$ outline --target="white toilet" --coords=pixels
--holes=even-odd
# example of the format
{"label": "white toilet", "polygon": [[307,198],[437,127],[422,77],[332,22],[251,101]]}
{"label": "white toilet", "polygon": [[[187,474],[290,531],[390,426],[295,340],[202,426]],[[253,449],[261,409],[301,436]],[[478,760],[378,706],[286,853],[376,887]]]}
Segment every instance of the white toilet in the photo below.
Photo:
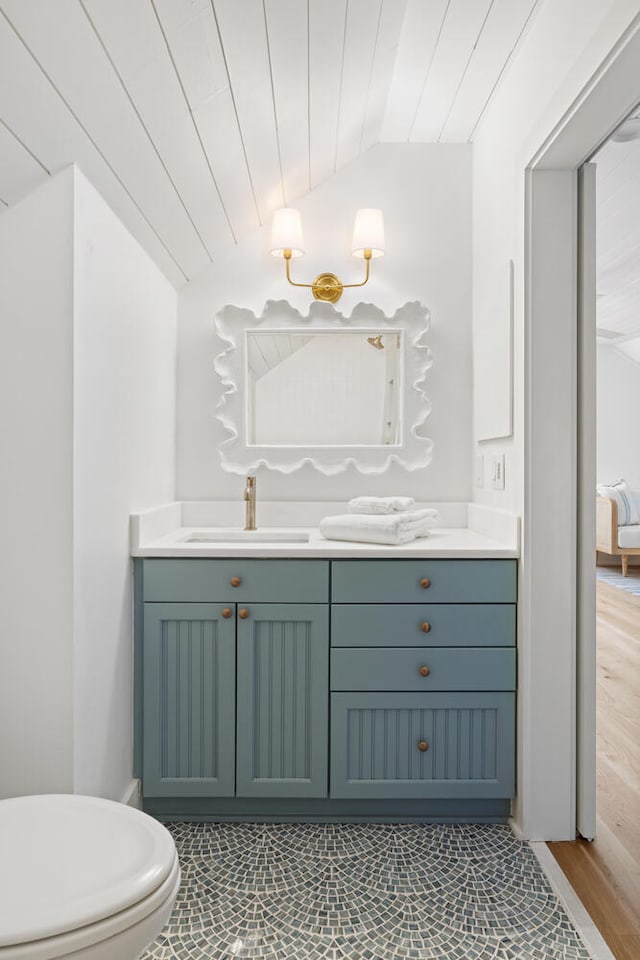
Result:
{"label": "white toilet", "polygon": [[136,809],[105,799],[72,795],[42,795],[0,801],[0,960],[52,960],[59,957],[77,960],[135,960],[162,929],[170,915],[181,879],[174,839],[161,824]]}

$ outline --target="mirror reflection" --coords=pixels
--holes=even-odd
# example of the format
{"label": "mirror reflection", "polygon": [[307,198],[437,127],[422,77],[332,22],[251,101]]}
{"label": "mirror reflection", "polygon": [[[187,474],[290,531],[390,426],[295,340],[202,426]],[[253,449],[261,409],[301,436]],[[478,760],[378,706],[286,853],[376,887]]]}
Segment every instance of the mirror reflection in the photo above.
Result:
{"label": "mirror reflection", "polygon": [[397,445],[401,434],[400,410],[401,382],[401,333],[396,330],[322,331],[309,332],[299,329],[290,331],[246,331],[247,388],[246,396],[248,444],[264,446],[320,446]]}

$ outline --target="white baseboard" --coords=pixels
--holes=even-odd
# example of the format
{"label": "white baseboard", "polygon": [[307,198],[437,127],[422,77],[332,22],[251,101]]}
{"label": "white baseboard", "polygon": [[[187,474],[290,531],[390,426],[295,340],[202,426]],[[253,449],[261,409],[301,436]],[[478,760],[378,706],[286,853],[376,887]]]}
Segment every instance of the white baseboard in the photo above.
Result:
{"label": "white baseboard", "polygon": [[524,842],[524,835],[520,823],[515,820],[512,815],[509,819],[508,823],[517,839]]}
{"label": "white baseboard", "polygon": [[130,782],[121,799],[121,802],[137,809],[142,809],[141,790],[141,783],[139,779],[134,778]]}

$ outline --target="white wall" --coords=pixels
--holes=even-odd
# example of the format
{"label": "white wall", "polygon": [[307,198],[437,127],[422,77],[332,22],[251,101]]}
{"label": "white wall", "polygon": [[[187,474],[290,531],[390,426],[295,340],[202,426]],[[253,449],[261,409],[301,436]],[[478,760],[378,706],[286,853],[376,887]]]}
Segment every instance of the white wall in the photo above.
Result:
{"label": "white wall", "polygon": [[77,172],[75,203],[76,224],[74,254],[75,297],[74,353],[74,792],[117,798],[123,797],[132,775],[132,589],[128,534],[129,514],[174,499],[176,293],[165,277],[82,174]]}
{"label": "white wall", "polygon": [[[380,206],[385,214],[387,255],[372,264],[372,277],[366,288],[345,291],[336,308],[348,316],[359,301],[372,302],[390,316],[407,301],[419,300],[432,310],[431,332],[426,339],[433,352],[433,366],[427,375],[426,392],[433,405],[426,431],[434,442],[433,461],[425,470],[409,473],[396,465],[378,477],[363,476],[351,468],[337,477],[325,477],[307,466],[289,476],[259,469],[258,496],[264,499],[345,499],[361,493],[404,493],[431,500],[468,500],[471,495],[471,146],[390,144],[376,146],[316,189],[301,202],[307,256],[292,262],[293,279],[309,282],[321,271],[335,271],[343,282],[357,282],[364,274],[363,263],[348,255],[355,209],[364,206]],[[261,313],[266,299],[286,299],[305,315],[311,300],[310,292],[287,285],[282,261],[268,255],[269,225],[240,243],[234,251],[179,292],[178,385],[178,451],[177,494],[180,499],[237,499],[240,504],[242,478],[221,471],[217,446],[226,435],[214,414],[220,390],[212,364],[224,345],[213,333],[214,316],[225,304],[235,304]]]}
{"label": "white wall", "polygon": [[[554,466],[535,447],[525,465],[525,404],[529,404],[525,379],[526,358],[525,301],[525,169],[596,72],[638,12],[637,0],[549,0],[541,5],[474,138],[473,180],[474,338],[487,335],[481,321],[490,308],[491,291],[485,281],[512,259],[515,265],[515,427],[513,439],[476,444],[473,453],[506,453],[506,491],[474,490],[475,499],[524,514],[526,504],[524,482],[526,466],[531,492],[537,474],[548,477]],[[572,698],[575,687],[575,629],[553,628],[553,610],[561,611],[560,622],[571,623],[567,610],[575,599],[552,587],[543,600],[532,602],[531,575],[542,588],[544,582],[543,569],[531,563],[531,538],[525,522],[523,529],[519,623],[518,796],[514,815],[525,836],[534,839],[572,839],[575,820],[574,797],[575,761],[572,719],[575,714]],[[553,335],[534,357],[533,375],[552,396],[559,385],[565,392],[568,385],[564,365],[561,380],[556,373]],[[553,519],[557,535],[573,549],[573,512],[565,512]],[[553,434],[557,425],[550,415],[546,429]],[[552,623],[552,629],[539,629],[538,620]],[[567,323],[572,324],[572,310],[566,311]]]}
{"label": "white wall", "polygon": [[0,415],[2,426],[0,601],[3,613],[0,637],[0,796],[48,792],[83,792],[121,799],[132,777],[132,589],[128,540],[128,513],[174,497],[174,391],[176,294],[169,284],[80,173],[69,167],[0,217]]}
{"label": "white wall", "polygon": [[608,483],[623,477],[634,490],[640,490],[640,438],[638,428],[638,412],[640,408],[640,364],[621,354],[614,346],[598,346],[597,357],[597,475],[599,483]]}
{"label": "white wall", "polygon": [[46,789],[65,792],[73,789],[72,738],[72,578],[72,459],[73,175],[67,170],[0,215],[0,611],[0,797]]}

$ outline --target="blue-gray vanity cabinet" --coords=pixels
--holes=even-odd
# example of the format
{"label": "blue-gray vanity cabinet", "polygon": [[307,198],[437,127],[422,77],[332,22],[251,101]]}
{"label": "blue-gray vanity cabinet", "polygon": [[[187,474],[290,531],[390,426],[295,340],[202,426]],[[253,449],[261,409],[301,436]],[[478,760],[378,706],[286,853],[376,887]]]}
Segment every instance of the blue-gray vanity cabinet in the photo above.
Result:
{"label": "blue-gray vanity cabinet", "polygon": [[238,621],[237,646],[237,746],[236,795],[246,797],[326,797],[328,790],[328,688],[329,626],[328,604],[247,604],[246,616]]}
{"label": "blue-gray vanity cabinet", "polygon": [[146,809],[158,816],[244,818],[419,818],[505,819],[514,793],[516,565],[513,560],[280,559],[154,558],[136,562],[137,613],[136,656],[138,736],[137,749]]}
{"label": "blue-gray vanity cabinet", "polygon": [[230,607],[211,603],[146,603],[144,607],[143,665],[143,791],[147,797],[233,796],[234,790],[234,766],[233,733],[235,726],[235,621],[222,615]]}

